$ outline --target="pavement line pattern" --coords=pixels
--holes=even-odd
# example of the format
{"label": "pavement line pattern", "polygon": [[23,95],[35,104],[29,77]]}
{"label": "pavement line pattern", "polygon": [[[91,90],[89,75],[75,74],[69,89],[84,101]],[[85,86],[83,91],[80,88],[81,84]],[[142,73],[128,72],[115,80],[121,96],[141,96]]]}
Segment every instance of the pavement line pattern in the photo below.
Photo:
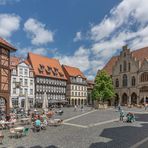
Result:
{"label": "pavement line pattern", "polygon": [[65,125],[75,126],[76,127],[87,128],[87,126],[80,125],[76,124],[68,123],[62,123]]}
{"label": "pavement line pattern", "polygon": [[92,127],[101,125],[113,122],[118,121],[119,121],[119,118],[115,118],[117,119],[114,119],[106,121],[100,122],[93,124],[88,125],[88,127]]}
{"label": "pavement line pattern", "polygon": [[80,117],[91,113],[94,112],[98,111],[99,110],[94,110],[83,114],[72,117],[65,120],[63,121],[66,122]]}
{"label": "pavement line pattern", "polygon": [[137,148],[144,143],[148,141],[148,137],[146,137],[146,138],[142,140],[130,147],[131,148]]}
{"label": "pavement line pattern", "polygon": [[88,126],[76,124],[69,123],[65,122],[62,124],[67,125],[78,127],[84,128],[88,128],[101,125],[113,122],[118,121],[119,121],[119,118],[115,118],[117,119],[113,119],[108,121],[99,122],[94,124],[89,124]]}
{"label": "pavement line pattern", "polygon": [[148,112],[143,112],[131,111],[124,111],[127,112],[131,112],[137,114],[148,114]]}

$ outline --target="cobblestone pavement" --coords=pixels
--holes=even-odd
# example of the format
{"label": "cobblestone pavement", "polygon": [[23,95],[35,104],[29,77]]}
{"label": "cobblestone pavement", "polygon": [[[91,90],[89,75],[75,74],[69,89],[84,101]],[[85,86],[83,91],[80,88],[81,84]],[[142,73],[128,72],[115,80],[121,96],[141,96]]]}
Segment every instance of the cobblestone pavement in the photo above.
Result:
{"label": "cobblestone pavement", "polygon": [[[64,108],[64,114],[61,116],[54,116],[57,118],[66,119],[65,123],[70,123],[79,126],[67,125],[63,124],[63,125],[55,127],[47,127],[47,130],[42,130],[41,132],[33,133],[31,129],[29,135],[17,139],[13,138],[9,138],[9,131],[4,129],[4,135],[5,137],[3,143],[0,147],[13,148],[70,148],[123,148],[127,148],[133,145],[139,147],[146,146],[147,142],[148,132],[148,114],[136,114],[137,121],[133,123],[128,123],[122,122],[117,120],[112,122],[112,119],[117,119],[119,113],[114,110],[116,109],[100,110],[90,110],[90,108],[85,108],[83,112],[80,110],[76,112],[73,111],[73,108]],[[103,123],[97,126],[93,126],[89,127],[90,124]],[[84,128],[78,125],[87,126],[87,128]],[[111,121],[111,122],[107,124],[107,121]],[[147,140],[142,141],[144,139]]]}

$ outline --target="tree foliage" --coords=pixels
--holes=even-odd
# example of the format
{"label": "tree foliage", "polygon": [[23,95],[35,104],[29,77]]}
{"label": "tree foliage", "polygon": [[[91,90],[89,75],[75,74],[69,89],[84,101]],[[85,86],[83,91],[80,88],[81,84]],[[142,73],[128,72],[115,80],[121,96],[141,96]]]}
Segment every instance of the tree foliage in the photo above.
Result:
{"label": "tree foliage", "polygon": [[103,102],[114,97],[115,95],[115,93],[111,77],[104,71],[100,71],[99,74],[97,74],[95,81],[95,83],[94,87],[92,91],[92,96],[94,100],[103,101]]}

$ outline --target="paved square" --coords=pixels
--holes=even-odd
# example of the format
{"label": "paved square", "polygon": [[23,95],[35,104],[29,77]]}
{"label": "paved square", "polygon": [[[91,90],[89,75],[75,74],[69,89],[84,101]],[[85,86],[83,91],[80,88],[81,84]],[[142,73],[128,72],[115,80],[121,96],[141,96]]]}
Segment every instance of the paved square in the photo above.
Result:
{"label": "paved square", "polygon": [[[133,123],[125,123],[115,120],[116,121],[111,121],[118,118],[119,114],[115,109],[103,110],[90,110],[90,108],[85,108],[84,113],[80,110],[74,113],[73,108],[64,108],[64,114],[61,116],[54,116],[57,118],[66,119],[63,125],[56,127],[47,127],[47,130],[43,130],[38,133],[33,133],[31,129],[29,135],[25,137],[19,138],[20,139],[9,138],[9,131],[4,129],[4,133],[5,137],[4,140],[3,145],[0,145],[0,147],[13,148],[20,148],[18,147],[27,148],[56,148],[107,148],[105,147],[114,148],[126,148],[132,146],[146,145],[147,141],[148,125],[148,114],[136,114],[137,121]],[[89,126],[92,124],[94,126]]]}

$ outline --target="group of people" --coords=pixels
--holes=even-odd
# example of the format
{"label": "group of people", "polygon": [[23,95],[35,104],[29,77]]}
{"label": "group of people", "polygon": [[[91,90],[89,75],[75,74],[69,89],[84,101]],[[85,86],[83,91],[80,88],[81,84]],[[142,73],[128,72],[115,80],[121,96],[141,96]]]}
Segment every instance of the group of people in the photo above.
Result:
{"label": "group of people", "polygon": [[46,116],[44,112],[42,115],[36,114],[32,114],[32,120],[34,127],[37,131],[40,131],[40,129],[46,129],[46,127],[48,124],[47,116]]}
{"label": "group of people", "polygon": [[[76,104],[74,107],[74,111],[77,111],[78,110],[78,106]],[[83,104],[80,108],[82,112],[84,111],[84,107]]]}
{"label": "group of people", "polygon": [[135,115],[133,113],[129,112],[126,114],[125,113],[123,109],[122,109],[120,105],[118,106],[118,110],[120,114],[120,121],[124,121],[124,117],[126,117],[126,122],[131,122],[131,123],[135,121]]}

